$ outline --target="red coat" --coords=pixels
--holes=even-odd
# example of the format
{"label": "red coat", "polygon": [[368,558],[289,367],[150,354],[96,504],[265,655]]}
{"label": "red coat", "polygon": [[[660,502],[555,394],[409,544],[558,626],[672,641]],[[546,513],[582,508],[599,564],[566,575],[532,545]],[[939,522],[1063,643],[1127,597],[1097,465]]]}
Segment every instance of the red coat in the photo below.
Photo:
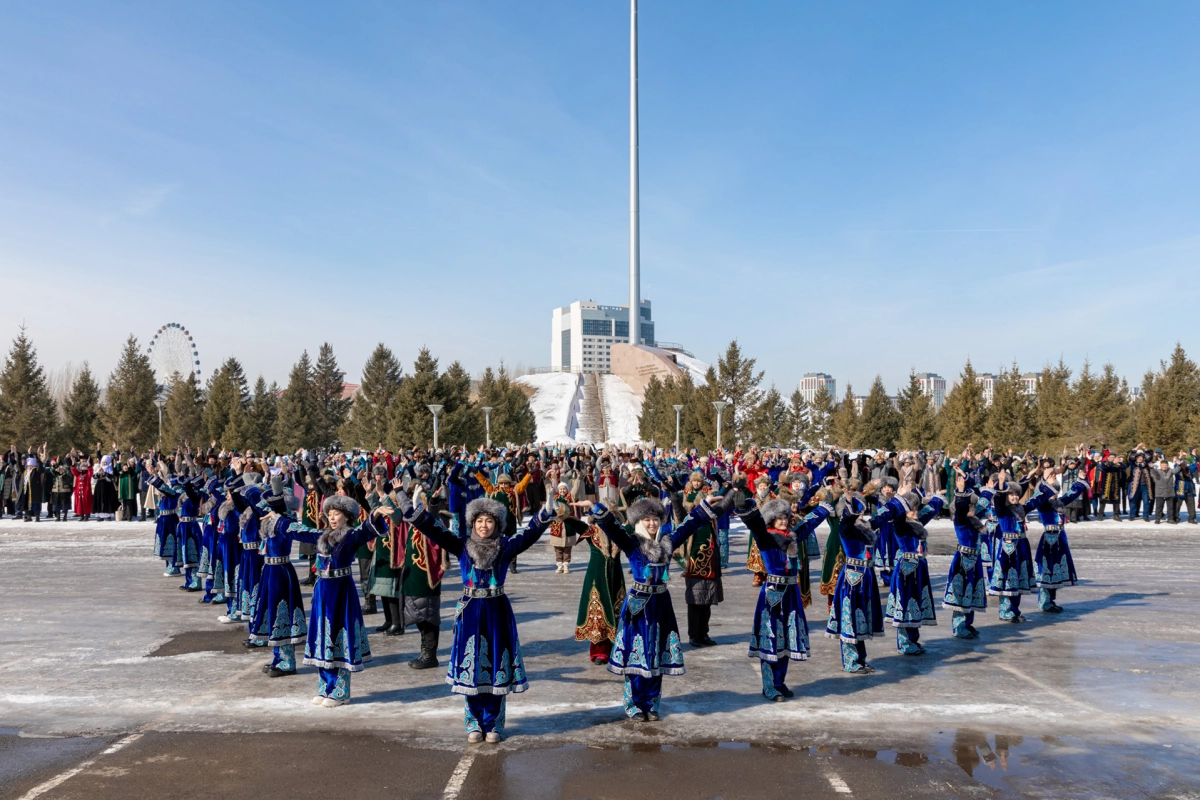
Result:
{"label": "red coat", "polygon": [[74,494],[74,510],[77,515],[82,516],[91,515],[93,500],[91,480],[93,469],[89,466],[82,470],[72,466],[71,470],[75,479],[73,494]]}

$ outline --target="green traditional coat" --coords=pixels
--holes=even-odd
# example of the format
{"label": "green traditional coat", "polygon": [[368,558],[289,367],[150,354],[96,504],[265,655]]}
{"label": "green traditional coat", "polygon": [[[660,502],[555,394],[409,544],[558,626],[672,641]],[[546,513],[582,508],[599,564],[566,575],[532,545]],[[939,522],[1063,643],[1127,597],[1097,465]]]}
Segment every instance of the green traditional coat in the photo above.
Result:
{"label": "green traditional coat", "polygon": [[821,580],[819,588],[820,594],[832,598],[845,558],[839,534],[840,521],[834,514],[825,519],[830,529],[830,533],[827,539],[823,558]]}
{"label": "green traditional coat", "polygon": [[575,641],[587,641],[596,644],[606,641],[615,641],[618,614],[624,602],[626,590],[621,560],[621,550],[611,542],[599,527],[591,525],[580,535],[579,539],[588,541],[590,556],[583,584],[577,617]]}

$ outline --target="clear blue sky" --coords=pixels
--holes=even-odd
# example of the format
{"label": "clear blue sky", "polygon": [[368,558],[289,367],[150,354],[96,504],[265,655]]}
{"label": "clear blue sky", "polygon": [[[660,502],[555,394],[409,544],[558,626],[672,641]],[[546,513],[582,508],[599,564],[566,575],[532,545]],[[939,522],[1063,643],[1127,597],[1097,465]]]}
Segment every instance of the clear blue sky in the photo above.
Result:
{"label": "clear blue sky", "polygon": [[[582,298],[617,304],[627,298],[628,6],[623,0],[437,2],[9,3],[0,30],[0,333],[7,341],[24,318],[47,366],[86,359],[107,375],[128,332],[146,341],[162,322],[180,321],[195,334],[207,372],[228,354],[281,383],[300,350],[331,340],[352,381],[375,342],[385,340],[409,366],[421,344],[476,371],[496,362],[548,364],[550,308]],[[1194,351],[1200,225],[1200,4],[1192,2],[858,3],[643,0],[641,14],[643,296],[654,300],[659,338],[683,342],[708,361],[734,336],[786,392],[805,371],[826,371],[862,392],[877,371],[893,391],[912,365],[953,379],[968,353],[982,371],[1016,360],[1027,370],[1063,355],[1071,365],[1111,360],[1134,382],[1179,340]]]}

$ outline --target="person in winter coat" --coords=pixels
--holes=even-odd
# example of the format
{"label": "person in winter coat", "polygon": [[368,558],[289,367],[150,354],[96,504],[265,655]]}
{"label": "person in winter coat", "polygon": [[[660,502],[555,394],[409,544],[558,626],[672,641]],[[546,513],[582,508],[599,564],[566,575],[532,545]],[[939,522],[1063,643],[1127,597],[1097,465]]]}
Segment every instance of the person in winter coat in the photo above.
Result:
{"label": "person in winter coat", "polygon": [[1164,508],[1169,522],[1174,522],[1171,518],[1176,493],[1175,480],[1182,467],[1177,464],[1172,465],[1164,457],[1150,471],[1154,501],[1155,524],[1160,524],[1164,516]]}
{"label": "person in winter coat", "polygon": [[[1131,521],[1141,514],[1144,521],[1150,521],[1150,507],[1153,496],[1153,482],[1144,452],[1136,452],[1131,460],[1132,464],[1129,470],[1128,494],[1129,498],[1129,517]],[[1103,505],[1106,498],[1102,496],[1100,507],[1100,517],[1103,518]],[[1118,515],[1114,513],[1114,520]]]}

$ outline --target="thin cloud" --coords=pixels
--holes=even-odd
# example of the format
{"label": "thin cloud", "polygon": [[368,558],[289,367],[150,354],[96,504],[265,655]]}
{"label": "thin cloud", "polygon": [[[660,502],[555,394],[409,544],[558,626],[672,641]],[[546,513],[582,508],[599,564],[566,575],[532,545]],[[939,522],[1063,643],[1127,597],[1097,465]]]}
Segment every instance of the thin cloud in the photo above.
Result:
{"label": "thin cloud", "polygon": [[123,210],[126,214],[137,217],[142,217],[151,215],[163,204],[168,197],[179,188],[178,182],[168,184],[161,184],[143,189],[135,193]]}

